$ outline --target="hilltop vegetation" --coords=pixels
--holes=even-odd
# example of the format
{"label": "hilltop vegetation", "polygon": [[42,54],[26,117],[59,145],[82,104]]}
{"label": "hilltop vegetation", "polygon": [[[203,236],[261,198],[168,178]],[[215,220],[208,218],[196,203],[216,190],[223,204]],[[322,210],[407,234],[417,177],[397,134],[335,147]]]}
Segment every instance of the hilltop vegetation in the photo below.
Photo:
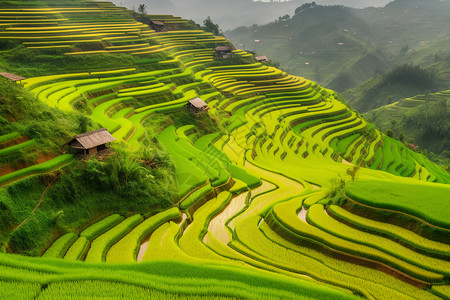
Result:
{"label": "hilltop vegetation", "polygon": [[[279,62],[281,67],[294,74],[310,78],[341,92],[353,87],[375,76],[389,71],[391,67],[407,63],[417,64],[423,67],[436,63],[435,59],[446,57],[450,40],[445,28],[448,17],[447,12],[450,8],[450,1],[404,1],[396,0],[381,8],[352,9],[341,6],[324,6],[320,5],[299,10],[296,15],[292,9],[290,18],[261,26],[242,27],[226,33],[227,37],[237,46],[263,53],[273,60]],[[433,20],[433,22],[423,22],[419,20]],[[255,44],[254,40],[261,41]]]}
{"label": "hilltop vegetation", "polygon": [[[374,78],[353,89],[347,91],[342,94],[352,106],[360,111],[383,132],[391,131],[397,139],[416,145],[434,160],[444,166],[448,166],[448,155],[445,151],[449,148],[449,125],[448,107],[449,103],[448,82],[448,66],[450,56],[427,68],[411,65],[403,65],[382,76]],[[433,153],[438,154],[436,157]]]}
{"label": "hilltop vegetation", "polygon": [[375,123],[384,132],[391,131],[393,136],[402,141],[414,144],[417,148],[426,152],[428,156],[440,163],[441,165],[448,166],[450,157],[448,151],[450,144],[449,138],[450,134],[449,130],[450,126],[449,105],[449,90],[435,93],[429,93],[408,98],[403,98],[391,104],[379,107],[364,114],[365,117]]}
{"label": "hilltop vegetation", "polygon": [[404,64],[395,68],[383,75],[372,79],[354,89],[346,91],[342,94],[356,110],[364,113],[382,106],[392,104],[400,99],[414,96],[420,94],[430,93],[430,91],[439,91],[436,72],[433,70],[422,69],[421,66]]}
{"label": "hilltop vegetation", "polygon": [[[51,6],[22,7],[19,2],[0,11],[0,40],[11,41],[0,53],[5,71],[28,75],[16,83],[1,78],[0,188],[0,298],[66,298],[83,296],[209,299],[238,298],[276,299],[323,298],[354,299],[358,296],[373,299],[448,297],[448,281],[450,277],[449,205],[450,175],[425,157],[379,131],[348,106],[339,94],[308,79],[288,74],[267,62],[258,62],[252,53],[235,49],[224,37],[193,28],[192,22],[170,15],[146,15],[141,11],[139,19],[165,22],[154,29],[132,18],[134,13],[108,3],[79,0],[67,7]],[[115,138],[110,147],[90,156],[66,146],[74,135],[105,127]],[[214,49],[218,45],[231,47],[231,53],[222,54]]]}

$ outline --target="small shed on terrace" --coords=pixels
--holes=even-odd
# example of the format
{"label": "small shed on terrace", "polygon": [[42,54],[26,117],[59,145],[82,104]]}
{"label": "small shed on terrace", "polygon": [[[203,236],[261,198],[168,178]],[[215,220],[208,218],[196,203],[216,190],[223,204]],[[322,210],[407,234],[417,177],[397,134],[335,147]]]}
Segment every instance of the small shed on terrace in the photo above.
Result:
{"label": "small shed on terrace", "polygon": [[256,56],[255,59],[259,62],[267,62],[270,60],[266,57],[268,56]]}
{"label": "small shed on terrace", "polygon": [[81,134],[76,136],[70,141],[66,144],[71,148],[75,149],[80,152],[83,151],[85,156],[95,155],[99,151],[107,148],[107,144],[111,142],[117,140],[107,131],[106,127],[101,129]]}
{"label": "small shed on terrace", "polygon": [[162,32],[167,31],[166,27],[164,23],[160,21],[156,21],[151,20],[149,25],[151,28],[157,32]]}
{"label": "small shed on terrace", "polygon": [[233,55],[232,54],[233,47],[229,46],[217,46],[215,49],[216,58],[217,57],[222,58],[224,59],[229,58]]}
{"label": "small shed on terrace", "polygon": [[186,105],[187,109],[193,114],[195,115],[199,115],[201,113],[210,109],[206,102],[205,102],[200,98],[198,97],[188,101],[190,102],[188,102]]}
{"label": "small shed on terrace", "polygon": [[19,82],[20,84],[22,80],[26,79],[27,78],[11,73],[0,72],[0,76],[1,76],[10,80],[14,82]]}

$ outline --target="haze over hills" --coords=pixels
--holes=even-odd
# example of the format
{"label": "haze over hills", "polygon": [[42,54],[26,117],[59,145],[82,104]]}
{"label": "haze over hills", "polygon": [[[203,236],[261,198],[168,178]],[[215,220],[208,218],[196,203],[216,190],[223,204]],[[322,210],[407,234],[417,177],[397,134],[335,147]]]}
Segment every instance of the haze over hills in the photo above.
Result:
{"label": "haze over hills", "polygon": [[[276,20],[280,16],[291,14],[299,6],[309,1],[300,0],[284,1],[266,1],[238,0],[156,0],[113,0],[116,5],[124,6],[130,9],[134,8],[137,9],[140,4],[146,4],[153,13],[160,14],[166,14],[181,15],[187,19],[192,19],[200,24],[208,15],[224,30],[230,30],[240,26],[249,26],[253,24],[264,24]],[[373,1],[367,0],[362,1],[352,0],[319,0],[315,3],[326,5],[342,5],[360,8],[372,6],[379,7],[387,4],[390,0],[377,0]]]}
{"label": "haze over hills", "polygon": [[[448,22],[450,2],[437,0],[425,1],[401,1],[397,0],[382,8],[353,9],[329,6],[319,6],[305,10],[285,22],[278,22],[256,27],[240,28],[227,32],[227,36],[238,47],[242,47],[268,56],[290,72],[312,78],[341,92],[389,69],[389,67],[405,63],[417,63],[423,66],[433,63],[435,54],[445,56],[450,42],[450,26]],[[419,20],[433,19],[433,22],[423,22]]]}

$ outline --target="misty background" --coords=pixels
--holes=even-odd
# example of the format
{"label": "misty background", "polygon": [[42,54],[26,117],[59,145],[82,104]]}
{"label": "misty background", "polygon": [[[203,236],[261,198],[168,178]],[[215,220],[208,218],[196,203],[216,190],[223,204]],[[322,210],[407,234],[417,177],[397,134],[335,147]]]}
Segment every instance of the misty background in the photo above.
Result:
{"label": "misty background", "polygon": [[[296,8],[305,3],[312,1],[296,0],[280,2],[275,0],[272,2],[267,1],[263,2],[261,1],[255,2],[251,0],[112,0],[114,4],[137,10],[140,4],[146,4],[148,14],[167,14],[179,16],[186,19],[191,19],[200,24],[201,24],[206,17],[210,16],[213,21],[218,24],[223,31],[235,29],[240,26],[249,26],[255,24],[265,24],[275,20],[279,17],[288,14],[292,16]],[[342,5],[356,8],[373,7],[380,7],[386,5],[391,0],[319,0],[315,1],[318,5]]]}

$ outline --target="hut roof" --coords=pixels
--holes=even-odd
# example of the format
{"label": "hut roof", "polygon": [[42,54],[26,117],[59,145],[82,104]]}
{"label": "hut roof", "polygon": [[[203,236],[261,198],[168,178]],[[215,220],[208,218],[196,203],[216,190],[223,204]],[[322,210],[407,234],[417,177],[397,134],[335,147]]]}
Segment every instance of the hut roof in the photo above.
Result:
{"label": "hut roof", "polygon": [[215,49],[215,51],[226,52],[230,51],[230,52],[234,49],[230,46],[217,46]]}
{"label": "hut roof", "polygon": [[6,73],[2,72],[1,74],[0,72],[0,76],[4,77],[5,78],[9,79],[15,82],[16,81],[20,81],[25,79],[27,78],[14,74],[10,73]]}
{"label": "hut roof", "polygon": [[189,104],[190,102],[194,107],[198,108],[202,108],[206,106],[208,106],[206,102],[204,102],[201,98],[197,97],[198,98],[195,98],[191,100],[189,100]]}
{"label": "hut roof", "polygon": [[151,23],[157,25],[162,26],[166,25],[162,22],[160,21],[153,21],[152,19]]}
{"label": "hut roof", "polygon": [[78,135],[73,138],[68,144],[72,145],[73,144],[75,145],[74,146],[78,148],[77,146],[81,146],[81,148],[88,149],[111,142],[117,140],[107,131],[106,127],[101,129],[97,130]]}
{"label": "hut roof", "polygon": [[257,56],[255,57],[257,61],[268,61],[268,60],[267,56]]}

